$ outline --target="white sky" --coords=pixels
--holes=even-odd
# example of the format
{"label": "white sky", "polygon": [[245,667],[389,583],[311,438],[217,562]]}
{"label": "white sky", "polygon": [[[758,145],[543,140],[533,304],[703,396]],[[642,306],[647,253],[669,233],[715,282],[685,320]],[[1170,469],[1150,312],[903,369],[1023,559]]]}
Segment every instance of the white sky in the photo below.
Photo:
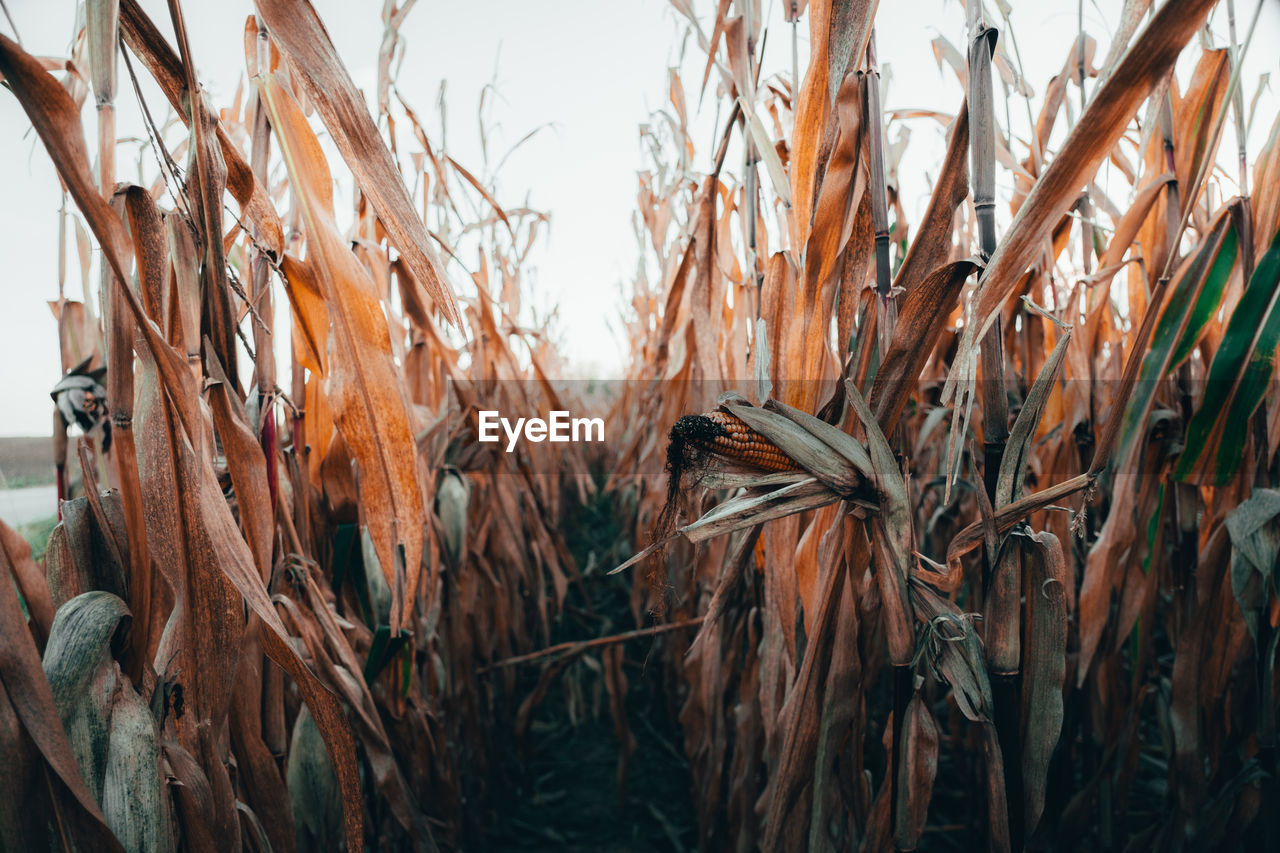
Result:
{"label": "white sky", "polygon": [[[668,66],[680,66],[687,91],[700,79],[705,58],[691,41],[681,58],[682,20],[665,0],[419,0],[402,29],[407,54],[397,82],[438,143],[439,123],[433,106],[442,80],[447,81],[449,154],[473,171],[482,168],[476,108],[483,86],[495,82],[498,98],[488,106],[491,156],[498,156],[533,128],[552,123],[510,157],[499,178],[499,200],[507,205],[530,204],[551,214],[551,225],[531,255],[530,300],[541,309],[558,307],[560,340],[576,376],[603,378],[620,374],[622,347],[609,328],[623,304],[622,287],[635,271],[637,251],[631,220],[642,154],[637,127],[666,102]],[[12,94],[0,90],[0,285],[0,365],[0,435],[45,435],[52,417],[48,392],[60,376],[56,326],[46,302],[57,297],[58,182],[53,168]],[[929,40],[940,33],[964,49],[963,5],[955,0],[883,0],[877,21],[877,51],[890,84],[883,100],[886,109],[918,107],[953,112],[963,94],[950,68],[937,69]],[[183,4],[201,81],[219,107],[229,104],[243,75],[242,31],[252,0],[188,0]],[[1015,4],[1012,20],[1027,78],[1035,90],[1034,110],[1049,78],[1061,68],[1077,28],[1077,0],[1026,0]],[[315,5],[357,85],[368,94],[374,89],[381,24],[378,0],[315,0]],[[66,56],[73,33],[76,4],[70,0],[5,0],[26,49],[33,54]],[[915,121],[901,179],[902,200],[912,224],[918,223],[943,147],[942,127],[931,121]],[[1277,71],[1276,39],[1280,32],[1280,4],[1266,2],[1242,82],[1248,100],[1262,72]],[[765,75],[790,70],[790,37],[778,0],[761,0],[772,26],[763,68]],[[706,169],[711,153],[716,98],[710,90],[699,113],[696,91],[688,92],[698,169]],[[1100,42],[1096,62],[1101,63],[1119,16],[1120,0],[1099,0],[1084,5],[1085,29]],[[119,137],[143,136],[139,109],[122,63],[116,100]],[[1249,146],[1251,161],[1276,115],[1274,94],[1262,100]],[[67,296],[80,298],[80,276],[73,238],[69,238]],[[137,169],[136,147],[120,145],[116,177],[132,176]],[[165,0],[143,0],[142,5],[168,36],[170,32]],[[158,122],[168,106],[156,88],[143,80],[143,94]],[[1011,119],[1015,134],[1025,134],[1026,109],[1014,101]],[[1225,3],[1213,18],[1213,31],[1226,37]],[[91,97],[85,111],[86,134],[93,140],[96,129]],[[1251,0],[1238,0],[1242,31],[1254,9]],[[807,58],[807,21],[800,26],[800,65]],[[691,0],[704,18],[713,13],[711,0]],[[1220,150],[1234,153],[1234,136],[1228,126]],[[148,182],[156,171],[150,150],[143,151]],[[340,181],[346,173],[338,157],[331,155],[331,168]],[[339,184],[337,199],[350,198],[349,182]],[[401,155],[419,149],[402,135]],[[13,36],[9,22],[0,20],[0,32]]]}

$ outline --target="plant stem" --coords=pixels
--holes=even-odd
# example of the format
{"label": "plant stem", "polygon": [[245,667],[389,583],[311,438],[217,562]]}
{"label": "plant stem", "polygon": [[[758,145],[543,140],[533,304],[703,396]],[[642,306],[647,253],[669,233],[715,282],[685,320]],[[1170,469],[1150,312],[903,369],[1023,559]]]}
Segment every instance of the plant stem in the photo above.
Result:
{"label": "plant stem", "polygon": [[[1008,840],[1013,850],[1022,848],[1022,815],[1019,647],[1019,606],[1018,559],[1015,553],[991,566],[995,556],[984,551],[984,576],[988,579],[986,611],[992,618],[985,628],[989,649],[997,655],[988,659],[993,691],[995,735],[1000,747],[1000,762],[1004,783],[1002,792],[992,789],[991,797],[1003,796],[1008,835],[1003,835],[1001,827],[990,827],[992,844]],[[997,33],[982,21],[981,0],[969,0],[966,6],[969,40],[969,93],[971,161],[973,200],[979,228],[980,252],[988,260],[996,250],[995,197],[995,124],[991,68]],[[1004,348],[1002,318],[997,317],[981,343],[982,399],[984,445],[984,485],[989,502],[995,506],[998,477],[1008,437],[1008,409],[1004,376]],[[999,812],[993,803],[992,814]]]}
{"label": "plant stem", "polygon": [[875,30],[871,30],[866,55],[867,72],[864,78],[865,89],[864,106],[869,143],[870,188],[876,264],[876,287],[881,310],[877,329],[882,359],[888,350],[896,321],[896,305],[891,288],[892,274],[889,251],[889,229],[887,209],[887,180],[885,162],[885,141],[880,92],[880,76],[877,63]]}
{"label": "plant stem", "polygon": [[580,654],[589,649],[616,644],[639,638],[659,635],[700,625],[705,617],[699,616],[678,622],[662,624],[583,641],[572,641],[556,644],[537,651],[500,660],[479,669],[478,673],[484,673],[541,659],[546,657],[567,654]]}
{"label": "plant stem", "polygon": [[[1241,245],[1250,248],[1242,253],[1242,267],[1243,281],[1248,282],[1252,275],[1254,263],[1252,221],[1247,158],[1247,132],[1245,123],[1243,89],[1237,84],[1231,94],[1231,101],[1237,145],[1238,165],[1238,190],[1243,203],[1240,220],[1241,234]],[[1237,38],[1234,0],[1227,0],[1228,24],[1230,43],[1228,55],[1233,76],[1238,78],[1241,55]]]}

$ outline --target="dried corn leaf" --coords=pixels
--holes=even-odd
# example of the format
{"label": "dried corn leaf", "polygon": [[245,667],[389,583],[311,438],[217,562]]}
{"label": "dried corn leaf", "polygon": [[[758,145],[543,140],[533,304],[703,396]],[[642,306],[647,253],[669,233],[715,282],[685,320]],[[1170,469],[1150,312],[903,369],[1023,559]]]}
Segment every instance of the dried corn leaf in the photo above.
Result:
{"label": "dried corn leaf", "polygon": [[33,560],[31,547],[23,536],[4,522],[0,520],[0,579],[10,572],[29,614],[32,633],[38,649],[44,649],[55,616],[46,579],[40,568]]}
{"label": "dried corn leaf", "polygon": [[975,298],[974,323],[966,325],[960,350],[947,385],[951,388],[964,377],[964,366],[975,357],[977,342],[995,320],[1000,309],[1035,256],[1049,230],[1070,207],[1129,123],[1136,109],[1171,68],[1188,40],[1193,36],[1214,4],[1213,0],[1170,0],[1159,9],[1120,63],[1115,74],[1093,96],[1080,120],[1018,211],[981,278]]}
{"label": "dried corn leaf", "polygon": [[898,850],[915,850],[924,830],[938,765],[939,734],[937,726],[920,692],[916,692],[907,707],[902,729],[901,756],[902,771],[898,780],[898,803],[907,805],[899,807],[894,834],[894,843]]}
{"label": "dried corn leaf", "polygon": [[[331,176],[324,156],[298,105],[274,73],[257,78],[258,90],[266,105],[297,195],[308,238],[307,262],[328,303],[333,327],[326,391],[338,426],[360,469],[359,493],[383,573],[396,597],[391,626],[394,633],[407,624],[414,605],[423,547],[423,497],[407,403],[393,363],[388,329],[372,280],[342,239],[334,220]],[[404,576],[396,578],[397,564]]]}
{"label": "dried corn leaf", "polygon": [[[294,77],[318,111],[364,194],[368,197],[395,246],[406,260],[415,279],[424,285],[434,304],[451,323],[462,323],[443,269],[429,253],[430,240],[418,216],[399,172],[368,110],[309,0],[256,0],[255,4],[265,25],[299,72]],[[273,130],[280,132],[273,112]]]}
{"label": "dried corn leaf", "polygon": [[1002,507],[1022,497],[1024,472],[1030,457],[1031,444],[1037,433],[1045,405],[1054,386],[1071,338],[1071,331],[1069,327],[1061,331],[1058,341],[1029,391],[1007,440],[998,475],[995,505]]}
{"label": "dried corn leaf", "polygon": [[895,667],[910,664],[914,649],[913,612],[908,590],[908,580],[913,558],[913,533],[910,500],[898,461],[870,409],[851,380],[846,380],[845,387],[849,402],[864,428],[875,475],[873,480],[879,497],[879,511],[869,521],[875,579],[879,588],[890,658]]}
{"label": "dried corn leaf", "polygon": [[1029,838],[1034,832],[1045,806],[1049,764],[1058,742],[1063,722],[1068,632],[1067,584],[1071,582],[1061,545],[1053,533],[1041,532],[1031,536],[1023,547],[1026,594],[1022,691],[1025,714],[1023,725],[1022,780],[1025,802],[1024,827]]}
{"label": "dried corn leaf", "polygon": [[[136,0],[120,0],[120,30],[123,41],[143,62],[175,111],[182,112],[185,77],[180,60]],[[283,252],[283,234],[280,221],[266,189],[255,177],[249,166],[222,127],[218,126],[216,132],[218,145],[227,166],[227,186],[249,221],[257,227],[260,241],[278,258]]]}

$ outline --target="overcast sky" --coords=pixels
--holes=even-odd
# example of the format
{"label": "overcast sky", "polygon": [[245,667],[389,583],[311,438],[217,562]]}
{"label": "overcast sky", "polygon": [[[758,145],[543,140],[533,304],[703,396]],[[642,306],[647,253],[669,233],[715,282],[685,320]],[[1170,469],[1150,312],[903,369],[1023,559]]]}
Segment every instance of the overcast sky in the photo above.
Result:
{"label": "overcast sky", "polygon": [[[538,126],[552,123],[511,156],[500,177],[500,201],[513,205],[525,202],[551,213],[551,227],[531,255],[534,305],[559,308],[562,344],[577,376],[614,377],[621,369],[621,346],[608,328],[623,304],[621,285],[633,275],[638,252],[631,225],[637,170],[644,165],[637,127],[666,102],[668,67],[681,64],[685,23],[666,0],[472,0],[465,2],[419,1],[402,28],[407,54],[397,83],[417,112],[439,128],[433,105],[442,80],[447,82],[450,154],[466,167],[481,164],[476,106],[484,85],[495,83],[497,97],[486,111],[492,133],[491,150],[501,152]],[[52,417],[48,392],[60,375],[55,324],[46,302],[57,297],[58,184],[54,170],[12,94],[0,91],[0,288],[1,435],[45,435]],[[889,77],[885,109],[916,107],[954,112],[963,95],[951,69],[937,67],[929,41],[940,33],[963,46],[963,5],[955,0],[883,2],[877,20],[878,50]],[[229,104],[243,75],[242,31],[252,0],[188,0],[184,4],[200,79],[218,106]],[[1040,96],[1048,79],[1061,68],[1077,27],[1077,0],[1026,0],[1015,4],[1012,20],[1027,78]],[[375,0],[315,0],[315,5],[358,87],[372,93],[381,34],[380,3]],[[34,54],[66,56],[76,23],[72,0],[5,0],[26,50]],[[918,223],[943,146],[941,126],[914,121],[901,190],[909,219]],[[1267,1],[1243,81],[1246,97],[1252,97],[1260,73],[1277,71],[1276,37],[1280,34],[1280,4]],[[762,0],[773,28],[765,57],[765,75],[790,69],[791,41],[779,0]],[[1099,40],[1099,63],[1119,16],[1120,0],[1100,0],[1084,5],[1085,29]],[[142,137],[139,108],[122,64],[117,100],[119,137]],[[700,113],[692,116],[701,170],[710,158],[715,99],[710,91]],[[1251,159],[1274,119],[1276,99],[1265,98],[1251,141]],[[686,87],[699,80],[705,57],[690,43],[682,62]],[[122,144],[117,155],[117,178],[136,175],[138,146]],[[67,297],[80,298],[80,275],[71,240],[68,261]],[[143,0],[142,5],[168,36],[170,32],[165,0]],[[155,114],[168,105],[155,87],[144,82],[143,94]],[[799,45],[801,68],[807,56],[807,23],[801,23]],[[86,133],[96,134],[91,97],[85,111]],[[1215,34],[1226,32],[1225,4],[1212,23]],[[1016,107],[1010,121],[1020,135],[1027,124]],[[1237,13],[1247,21],[1255,6],[1240,0]],[[155,173],[150,151],[143,151],[148,179]],[[692,0],[705,17],[715,3]],[[1228,130],[1221,148],[1234,152],[1234,138]],[[341,180],[345,171],[335,156],[330,167]],[[350,199],[350,190],[340,183],[336,199]],[[0,32],[14,36],[8,21],[0,20]],[[697,110],[696,93],[690,92],[689,110]]]}

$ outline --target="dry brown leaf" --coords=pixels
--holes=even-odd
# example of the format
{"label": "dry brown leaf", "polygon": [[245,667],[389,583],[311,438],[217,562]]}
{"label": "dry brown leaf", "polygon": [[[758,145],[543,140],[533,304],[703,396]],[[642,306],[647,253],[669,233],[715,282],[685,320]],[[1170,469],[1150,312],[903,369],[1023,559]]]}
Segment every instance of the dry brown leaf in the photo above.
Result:
{"label": "dry brown leaf", "polygon": [[331,177],[319,144],[292,96],[275,75],[262,75],[256,80],[296,190],[308,237],[307,262],[328,303],[333,326],[326,389],[337,424],[359,467],[359,491],[383,575],[394,595],[393,632],[410,623],[422,557],[424,505],[406,399],[392,361],[389,332],[371,279],[342,239],[334,221]]}
{"label": "dry brown leaf", "polygon": [[1171,0],[1161,7],[1123,58],[1114,76],[1093,95],[1088,107],[1054,159],[1033,188],[1001,240],[982,277],[974,299],[974,322],[965,328],[961,351],[949,382],[960,382],[962,366],[975,350],[978,339],[990,327],[1024,270],[1032,261],[1050,227],[1068,210],[1130,122],[1137,108],[1168,71],[1213,6],[1214,0]]}
{"label": "dry brown leaf", "polygon": [[434,304],[449,321],[459,326],[461,319],[444,271],[430,253],[428,235],[416,212],[400,174],[365,105],[309,0],[255,0],[256,8],[274,38],[299,71],[294,81],[302,85],[310,101],[314,104],[363,192],[368,196],[392,242],[406,260],[416,280],[422,283]]}
{"label": "dry brown leaf", "polygon": [[[123,41],[142,60],[174,109],[181,112],[184,87],[184,74],[179,58],[136,0],[120,0],[120,28]],[[280,222],[266,189],[257,181],[245,160],[220,125],[217,129],[217,143],[227,166],[227,186],[248,218],[259,230],[264,245],[279,258],[283,251],[283,234]]]}

